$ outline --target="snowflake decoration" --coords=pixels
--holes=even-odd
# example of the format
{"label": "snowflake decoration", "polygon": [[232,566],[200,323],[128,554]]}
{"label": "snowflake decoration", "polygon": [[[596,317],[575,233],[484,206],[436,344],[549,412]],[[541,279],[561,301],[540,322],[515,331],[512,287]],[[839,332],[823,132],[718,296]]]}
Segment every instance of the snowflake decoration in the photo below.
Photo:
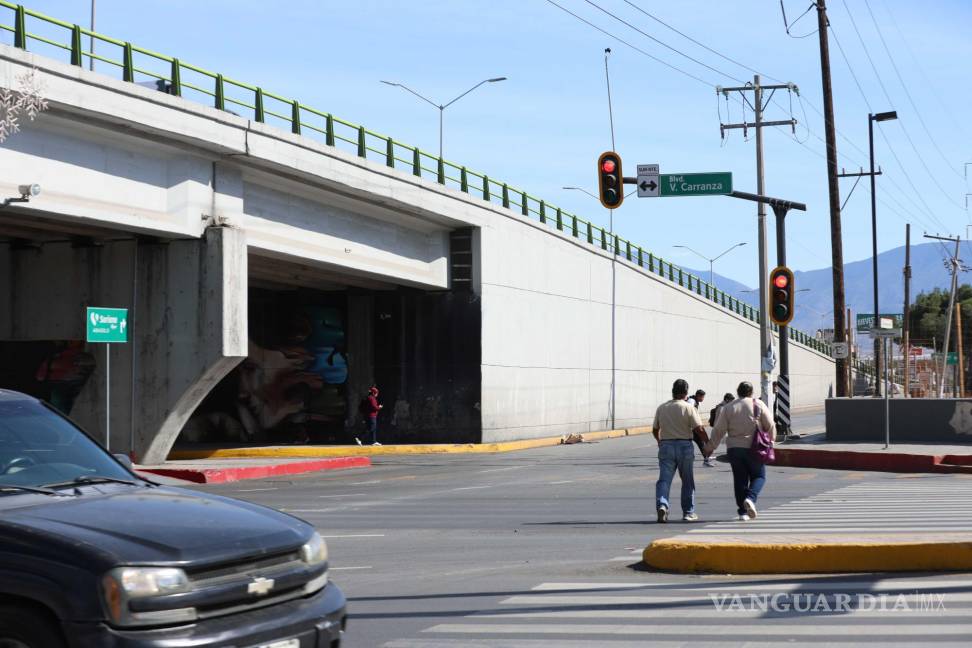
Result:
{"label": "snowflake decoration", "polygon": [[6,88],[0,88],[0,143],[4,142],[7,138],[20,131],[20,118],[26,116],[29,121],[33,121],[39,114],[48,109],[48,104],[41,94],[42,89],[36,77],[36,69],[32,69],[16,78],[18,89]]}

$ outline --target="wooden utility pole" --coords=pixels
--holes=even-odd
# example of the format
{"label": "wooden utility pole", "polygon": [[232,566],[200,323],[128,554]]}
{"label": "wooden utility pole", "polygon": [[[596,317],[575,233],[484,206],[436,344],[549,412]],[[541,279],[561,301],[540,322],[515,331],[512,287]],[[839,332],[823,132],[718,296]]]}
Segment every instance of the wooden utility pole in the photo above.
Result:
{"label": "wooden utility pole", "polygon": [[[832,273],[834,308],[834,342],[847,342],[843,313],[845,309],[844,278],[840,209],[840,200],[837,173],[837,154],[832,85],[830,67],[828,33],[828,23],[825,0],[817,0],[819,43],[825,127],[831,234],[832,256]],[[836,393],[838,397],[849,396],[848,383],[847,360],[836,359]]]}
{"label": "wooden utility pole", "polygon": [[910,338],[909,334],[910,310],[910,281],[911,277],[910,254],[910,224],[906,224],[906,243],[905,264],[903,272],[904,276],[904,314],[902,342],[904,374],[903,380],[904,392],[905,397],[910,397]]}
{"label": "wooden utility pole", "polygon": [[946,241],[955,241],[955,252],[953,257],[949,260],[952,276],[950,298],[946,321],[945,334],[945,339],[943,345],[942,373],[938,393],[938,398],[943,398],[947,373],[947,365],[949,342],[952,325],[952,320],[955,302],[957,287],[957,277],[959,269],[959,264],[958,260],[959,254],[960,239],[959,235],[954,238],[928,235],[926,233],[925,238]]}
{"label": "wooden utility pole", "polygon": [[956,339],[957,357],[958,379],[958,398],[965,398],[965,376],[963,356],[962,312],[961,301],[956,306],[955,317],[956,315]]}

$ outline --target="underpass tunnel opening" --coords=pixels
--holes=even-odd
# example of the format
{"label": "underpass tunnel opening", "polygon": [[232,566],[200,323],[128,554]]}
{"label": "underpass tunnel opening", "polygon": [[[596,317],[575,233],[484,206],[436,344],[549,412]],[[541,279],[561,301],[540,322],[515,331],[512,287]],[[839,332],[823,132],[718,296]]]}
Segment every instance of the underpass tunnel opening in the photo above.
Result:
{"label": "underpass tunnel opening", "polygon": [[[22,392],[43,400],[74,419],[97,440],[117,452],[131,452],[133,445],[132,422],[133,344],[99,344],[86,342],[86,306],[122,307],[133,313],[135,259],[140,245],[157,243],[152,239],[139,238],[128,232],[71,224],[12,209],[2,209],[0,217],[0,388]],[[111,399],[110,440],[107,436],[105,400],[109,393]],[[108,359],[110,353],[111,382],[109,391],[106,384]]]}
{"label": "underpass tunnel opening", "polygon": [[377,385],[381,409],[377,418],[377,440],[382,443],[465,443],[481,441],[480,395],[481,391],[481,312],[471,273],[471,230],[459,230],[450,237],[450,287],[436,291],[410,287],[332,267],[323,267],[252,253],[248,255],[247,357],[225,376],[199,405],[182,430],[176,444],[177,449],[234,445],[339,444],[372,443],[366,420],[369,389]]}

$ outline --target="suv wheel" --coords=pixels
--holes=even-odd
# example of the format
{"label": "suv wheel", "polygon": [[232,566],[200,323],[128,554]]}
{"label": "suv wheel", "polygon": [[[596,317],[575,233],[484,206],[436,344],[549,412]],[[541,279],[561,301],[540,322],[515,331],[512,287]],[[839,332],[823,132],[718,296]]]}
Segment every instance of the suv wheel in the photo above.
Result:
{"label": "suv wheel", "polygon": [[0,608],[0,648],[64,648],[64,642],[58,631],[53,618],[28,607],[13,606]]}

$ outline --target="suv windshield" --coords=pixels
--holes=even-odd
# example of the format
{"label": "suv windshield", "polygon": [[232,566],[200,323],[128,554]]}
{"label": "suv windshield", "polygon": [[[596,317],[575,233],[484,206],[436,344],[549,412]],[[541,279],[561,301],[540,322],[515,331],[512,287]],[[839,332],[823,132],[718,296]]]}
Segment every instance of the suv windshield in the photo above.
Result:
{"label": "suv windshield", "polygon": [[[134,478],[102,449],[69,421],[37,401],[27,399],[0,401],[0,484],[37,487],[67,482],[91,476],[130,481]],[[0,492],[6,494],[18,492],[10,490]]]}

